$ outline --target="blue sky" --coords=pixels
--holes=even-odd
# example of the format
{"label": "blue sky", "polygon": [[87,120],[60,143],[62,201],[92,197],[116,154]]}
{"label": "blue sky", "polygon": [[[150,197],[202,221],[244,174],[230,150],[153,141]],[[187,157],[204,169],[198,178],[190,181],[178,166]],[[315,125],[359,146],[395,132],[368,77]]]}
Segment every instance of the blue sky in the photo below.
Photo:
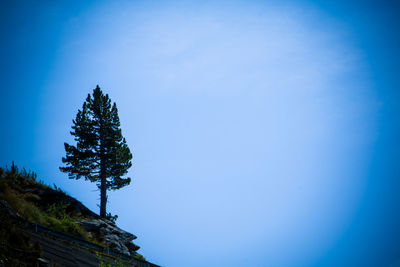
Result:
{"label": "blue sky", "polygon": [[99,198],[95,185],[88,182],[71,180],[58,170],[63,154],[63,143],[73,141],[69,133],[72,121],[87,95],[98,84],[117,103],[123,133],[133,153],[133,166],[128,174],[134,179],[129,187],[110,193],[108,210],[119,215],[118,225],[138,236],[137,242],[146,259],[164,266],[399,266],[400,217],[398,205],[400,199],[399,128],[399,23],[399,5],[390,1],[383,4],[377,1],[288,1],[75,1],[4,1],[0,2],[1,59],[1,98],[0,165],[7,166],[14,160],[17,165],[36,171],[41,179],[49,184],[55,183],[96,212]]}

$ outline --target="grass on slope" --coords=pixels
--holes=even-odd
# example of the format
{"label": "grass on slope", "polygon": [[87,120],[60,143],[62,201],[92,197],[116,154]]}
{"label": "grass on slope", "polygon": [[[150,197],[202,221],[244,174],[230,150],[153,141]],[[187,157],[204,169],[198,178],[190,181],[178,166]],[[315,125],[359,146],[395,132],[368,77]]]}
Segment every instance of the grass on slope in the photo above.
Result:
{"label": "grass on slope", "polygon": [[84,229],[74,222],[74,220],[79,218],[79,214],[70,214],[66,212],[68,205],[64,203],[52,203],[45,207],[39,207],[37,204],[40,198],[38,195],[30,193],[23,193],[23,189],[35,187],[36,188],[49,189],[49,187],[43,183],[36,180],[36,174],[32,172],[27,172],[24,168],[21,172],[13,165],[10,170],[5,170],[0,167],[0,199],[6,200],[11,207],[19,214],[29,222],[36,223],[46,226],[56,231],[62,232],[88,240],[88,235]]}

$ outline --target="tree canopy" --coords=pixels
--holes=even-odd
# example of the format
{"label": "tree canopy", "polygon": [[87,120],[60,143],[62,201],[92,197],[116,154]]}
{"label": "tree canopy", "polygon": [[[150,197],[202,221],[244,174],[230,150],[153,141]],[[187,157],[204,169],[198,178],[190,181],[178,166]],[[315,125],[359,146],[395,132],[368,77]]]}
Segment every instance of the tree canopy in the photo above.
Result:
{"label": "tree canopy", "polygon": [[76,145],[64,144],[66,155],[61,161],[66,165],[59,168],[63,172],[68,173],[70,179],[78,179],[82,178],[96,183],[100,191],[100,216],[104,218],[106,217],[107,190],[114,190],[119,189],[130,184],[131,180],[128,176],[124,178],[132,164],[132,155],[124,137],[122,135],[117,107],[115,103],[111,104],[111,100],[107,93],[105,96],[99,86],[96,86],[92,95],[88,94],[86,100],[83,104],[82,109],[78,111],[75,119],[73,122],[71,134],[76,142]]}

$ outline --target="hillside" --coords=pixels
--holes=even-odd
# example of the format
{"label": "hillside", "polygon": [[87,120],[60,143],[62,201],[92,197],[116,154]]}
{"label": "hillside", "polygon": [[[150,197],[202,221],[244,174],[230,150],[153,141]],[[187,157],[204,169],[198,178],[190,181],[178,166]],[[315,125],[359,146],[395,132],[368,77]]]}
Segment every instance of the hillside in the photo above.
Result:
{"label": "hillside", "polygon": [[137,237],[119,228],[114,221],[101,218],[74,198],[68,195],[56,186],[52,188],[37,179],[36,173],[24,170],[20,171],[14,165],[9,169],[0,169],[0,266],[157,266],[148,262],[136,251],[141,248],[132,242]]}

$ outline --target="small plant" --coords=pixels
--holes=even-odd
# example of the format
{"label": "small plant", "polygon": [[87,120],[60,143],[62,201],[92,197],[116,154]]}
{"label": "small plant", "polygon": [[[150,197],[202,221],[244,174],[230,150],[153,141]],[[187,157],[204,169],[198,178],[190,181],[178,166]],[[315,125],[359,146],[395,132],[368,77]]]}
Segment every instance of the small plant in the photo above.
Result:
{"label": "small plant", "polygon": [[96,252],[97,257],[98,255],[99,261],[99,267],[124,267],[124,265],[122,261],[120,260],[122,259],[117,258],[114,262],[114,264],[111,264],[113,263],[103,261],[102,257],[100,253]]}
{"label": "small plant", "polygon": [[57,185],[53,183],[53,187],[55,191],[56,189],[56,191],[61,193],[65,195],[67,195],[65,191],[64,191],[59,187],[57,187]]}
{"label": "small plant", "polygon": [[18,170],[17,165],[16,167],[13,160],[12,163],[10,171],[12,174],[17,174],[18,172]]}
{"label": "small plant", "polygon": [[24,167],[23,170],[19,173],[26,179],[31,180],[36,182],[37,176],[38,175],[34,172],[30,170],[28,172]]}
{"label": "small plant", "polygon": [[60,203],[54,203],[50,205],[47,209],[47,214],[49,214],[49,215],[57,218],[58,219],[64,219],[65,217],[69,217],[69,216],[66,211],[69,205],[70,204],[62,202]]}
{"label": "small plant", "polygon": [[36,173],[32,171],[28,171],[24,168],[21,170],[12,162],[11,168],[8,168],[4,169],[0,168],[0,177],[13,188],[19,190],[29,187],[34,186],[36,186],[44,189],[49,187],[46,185],[41,181],[37,181],[37,175]]}
{"label": "small plant", "polygon": [[87,240],[87,233],[77,224],[75,222],[67,212],[67,208],[69,207],[69,203],[60,202],[62,203],[54,203],[48,207],[46,211],[49,218],[49,222],[56,230],[68,233],[74,235],[82,237]]}
{"label": "small plant", "polygon": [[111,221],[111,222],[115,223],[118,218],[118,215],[112,215],[111,213],[107,213],[106,215],[106,219]]}
{"label": "small plant", "polygon": [[146,261],[145,257],[142,255],[136,252],[134,256],[133,257],[140,260],[145,261]]}

